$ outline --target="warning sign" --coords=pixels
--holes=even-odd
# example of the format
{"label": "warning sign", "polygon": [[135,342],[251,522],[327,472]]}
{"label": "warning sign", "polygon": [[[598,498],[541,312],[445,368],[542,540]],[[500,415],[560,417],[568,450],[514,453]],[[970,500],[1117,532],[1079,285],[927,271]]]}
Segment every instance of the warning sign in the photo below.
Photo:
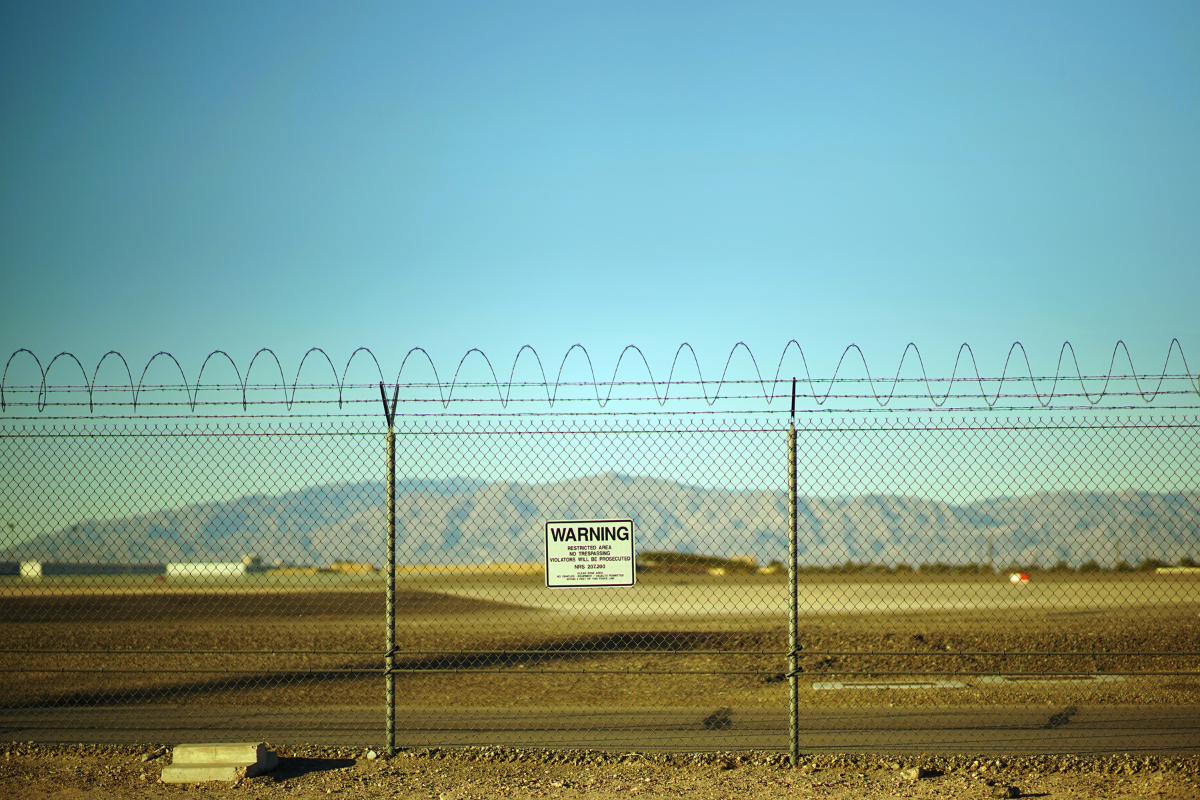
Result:
{"label": "warning sign", "polygon": [[633,586],[635,582],[635,550],[633,521],[629,519],[565,520],[547,522],[545,537],[545,570],[546,586],[553,588],[621,586]]}

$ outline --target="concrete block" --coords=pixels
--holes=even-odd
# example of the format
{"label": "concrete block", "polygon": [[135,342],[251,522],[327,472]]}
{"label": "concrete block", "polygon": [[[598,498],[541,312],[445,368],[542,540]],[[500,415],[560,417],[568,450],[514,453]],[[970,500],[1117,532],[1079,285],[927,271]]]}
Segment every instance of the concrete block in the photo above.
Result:
{"label": "concrete block", "polygon": [[212,781],[234,781],[263,774],[278,766],[278,756],[266,749],[263,743],[249,742],[241,743],[185,744],[176,746],[173,751],[172,763],[163,769],[161,780],[165,783],[194,783]]}
{"label": "concrete block", "polygon": [[219,763],[258,763],[268,756],[274,757],[262,742],[239,742],[233,743],[180,744],[173,749],[172,762],[176,764]]}

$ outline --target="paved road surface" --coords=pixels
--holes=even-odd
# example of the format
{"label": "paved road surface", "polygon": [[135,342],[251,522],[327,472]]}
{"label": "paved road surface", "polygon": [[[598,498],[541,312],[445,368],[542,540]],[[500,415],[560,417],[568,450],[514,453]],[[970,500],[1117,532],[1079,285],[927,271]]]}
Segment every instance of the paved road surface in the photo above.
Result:
{"label": "paved road surface", "polygon": [[[811,752],[981,753],[985,754],[1142,752],[1171,753],[1200,751],[1200,706],[972,707],[962,706],[936,709],[803,709],[801,750]],[[785,711],[706,708],[612,709],[404,709],[398,709],[398,739],[401,746],[507,745],[634,750],[785,750],[787,720]],[[379,707],[304,708],[144,707],[118,708],[40,709],[0,709],[0,739],[51,742],[194,742],[256,739],[279,743],[378,746],[382,740],[382,713]]]}

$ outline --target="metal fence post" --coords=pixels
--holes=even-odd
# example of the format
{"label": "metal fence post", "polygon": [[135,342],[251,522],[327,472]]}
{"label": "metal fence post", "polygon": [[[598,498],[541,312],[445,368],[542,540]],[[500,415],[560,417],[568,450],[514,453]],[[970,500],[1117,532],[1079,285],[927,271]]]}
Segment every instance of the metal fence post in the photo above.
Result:
{"label": "metal fence post", "polygon": [[792,767],[797,766],[799,759],[799,740],[798,653],[798,588],[797,519],[797,462],[795,416],[795,393],[796,381],[793,377],[792,384],[791,413],[787,438],[788,448],[788,571],[789,595],[788,618],[788,677],[789,699],[789,762]]}
{"label": "metal fence post", "polygon": [[389,758],[395,754],[395,686],[394,671],[395,633],[395,552],[396,548],[395,481],[395,442],[394,421],[398,390],[397,384],[390,407],[382,381],[380,387],[388,427],[386,440],[387,450],[386,504],[387,510],[387,547],[385,610],[385,649],[384,666],[385,688],[385,755]]}

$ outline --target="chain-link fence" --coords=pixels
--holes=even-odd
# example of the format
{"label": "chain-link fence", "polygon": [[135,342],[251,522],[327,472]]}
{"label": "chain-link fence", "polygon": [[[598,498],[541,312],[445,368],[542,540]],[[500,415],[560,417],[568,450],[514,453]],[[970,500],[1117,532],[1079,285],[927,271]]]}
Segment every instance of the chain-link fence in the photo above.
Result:
{"label": "chain-link fence", "polygon": [[[707,415],[662,416],[400,418],[394,433],[394,498],[388,503],[388,436],[380,422],[13,426],[0,433],[0,503],[8,537],[0,580],[0,725],[14,738],[165,741],[239,738],[397,746],[518,744],[645,749],[905,747],[922,713],[958,718],[941,746],[959,746],[990,719],[1031,713],[1030,726],[1060,728],[1080,706],[1142,708],[1148,715],[1200,705],[1200,420],[1193,417],[935,418],[871,414],[801,419],[792,438],[786,422]],[[636,561],[636,585],[548,588],[545,574],[548,521],[630,520]]]}

